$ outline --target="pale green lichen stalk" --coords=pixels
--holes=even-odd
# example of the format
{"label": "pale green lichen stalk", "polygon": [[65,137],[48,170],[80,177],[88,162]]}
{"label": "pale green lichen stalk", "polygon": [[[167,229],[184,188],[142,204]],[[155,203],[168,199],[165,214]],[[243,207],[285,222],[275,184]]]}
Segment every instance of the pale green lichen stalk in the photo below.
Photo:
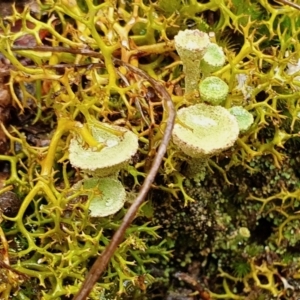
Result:
{"label": "pale green lichen stalk", "polygon": [[200,78],[200,62],[206,50],[210,43],[209,35],[205,33],[198,30],[184,30],[186,31],[181,31],[174,37],[175,45],[176,49],[181,59],[183,64],[183,68],[185,75],[185,94],[191,93],[197,90],[197,86],[199,82]]}

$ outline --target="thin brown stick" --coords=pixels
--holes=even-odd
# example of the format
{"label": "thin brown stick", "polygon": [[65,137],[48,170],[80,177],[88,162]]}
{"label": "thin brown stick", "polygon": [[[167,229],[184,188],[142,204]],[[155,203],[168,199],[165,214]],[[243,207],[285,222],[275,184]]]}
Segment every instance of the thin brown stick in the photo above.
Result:
{"label": "thin brown stick", "polygon": [[[171,98],[164,86],[159,82],[155,80],[143,71],[133,66],[113,57],[113,62],[117,65],[123,66],[148,81],[163,100],[165,108],[168,114],[165,131],[162,138],[161,143],[155,156],[150,170],[143,184],[137,197],[128,210],[120,226],[113,236],[109,244],[94,263],[78,293],[72,300],[85,300],[88,296],[98,279],[102,275],[118,246],[122,242],[126,230],[132,222],[139,208],[143,202],[154,180],[166,152],[171,136],[175,120],[176,112]],[[14,47],[11,49],[15,51],[20,50],[32,50],[41,51],[64,52],[87,55],[103,59],[103,56],[99,53],[90,50],[74,49],[59,47],[51,48],[53,47],[36,46],[34,47]]]}
{"label": "thin brown stick", "polygon": [[12,46],[11,49],[12,51],[27,50],[31,50],[43,52],[62,52],[74,54],[78,54],[85,55],[91,57],[100,58],[101,60],[105,59],[101,53],[87,49],[76,49],[67,47],[59,46],[55,47],[49,46]]}
{"label": "thin brown stick", "polygon": [[9,270],[10,271],[18,275],[18,276],[24,280],[28,280],[30,277],[28,275],[21,272],[11,267],[11,266],[0,260],[0,268]]}
{"label": "thin brown stick", "polygon": [[202,287],[200,283],[188,274],[183,272],[177,272],[176,274],[175,272],[175,277],[185,282],[191,286],[192,288],[198,292],[201,300],[211,300],[211,298],[208,292]]}
{"label": "thin brown stick", "polygon": [[297,4],[286,0],[277,0],[275,1],[282,3],[280,4],[284,4],[290,6],[299,10],[300,10],[300,5]]}

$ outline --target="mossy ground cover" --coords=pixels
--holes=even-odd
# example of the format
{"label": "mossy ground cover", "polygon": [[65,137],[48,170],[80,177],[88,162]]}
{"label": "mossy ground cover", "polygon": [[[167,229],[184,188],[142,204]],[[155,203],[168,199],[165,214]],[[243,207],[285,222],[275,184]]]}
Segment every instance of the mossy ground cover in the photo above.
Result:
{"label": "mossy ground cover", "polygon": [[[47,0],[30,2],[26,7],[19,1],[14,7],[10,2],[2,9],[0,25],[0,198],[1,217],[0,299],[71,299],[76,295],[95,260],[106,248],[141,188],[165,133],[169,114],[168,107],[151,82],[140,75],[145,73],[165,87],[177,110],[202,101],[198,91],[186,93],[184,68],[174,46],[174,36],[185,29],[213,32],[212,41],[223,48],[226,58],[225,66],[212,74],[227,83],[230,95],[221,104],[226,110],[238,105],[253,115],[254,123],[240,134],[234,146],[207,160],[205,165],[190,167],[188,158],[170,141],[150,192],[110,261],[106,270],[89,295],[89,299],[220,299],[296,299],[300,297],[299,215],[300,175],[299,171],[300,91],[299,4],[295,1],[240,0],[200,1],[192,0],[172,1],[162,0],[154,1]],[[74,192],[71,186],[92,175],[71,165],[69,161],[69,143],[74,138],[80,140],[83,147],[98,151],[107,146],[92,138],[91,128],[105,123],[125,127],[139,138],[139,150],[116,176],[127,192],[127,201],[118,213],[95,219],[89,212],[90,198]],[[134,72],[127,64],[143,72]],[[83,194],[97,193],[93,189]]]}

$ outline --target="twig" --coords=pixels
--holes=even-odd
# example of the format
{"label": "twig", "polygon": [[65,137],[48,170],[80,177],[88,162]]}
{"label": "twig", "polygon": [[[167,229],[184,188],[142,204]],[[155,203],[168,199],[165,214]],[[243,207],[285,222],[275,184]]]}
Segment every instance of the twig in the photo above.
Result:
{"label": "twig", "polygon": [[299,10],[300,10],[300,5],[297,4],[289,1],[287,0],[275,0],[278,2],[282,4],[284,4],[290,6]]}
{"label": "twig", "polygon": [[[150,125],[148,121],[147,121],[145,117],[141,106],[140,101],[138,97],[134,97],[134,100],[136,107],[141,115],[142,118],[148,127],[150,127]],[[130,84],[126,77],[120,72],[118,70],[117,72],[119,76],[123,81],[127,87],[131,85]]]}
{"label": "twig", "polygon": [[184,281],[185,282],[191,286],[192,288],[198,292],[200,297],[201,297],[201,300],[211,300],[211,298],[208,292],[204,290],[204,289],[196,280],[186,273],[182,272],[176,272],[174,276],[180,280]]}
{"label": "twig", "polygon": [[[125,232],[132,222],[139,208],[143,202],[154,180],[166,152],[169,141],[170,141],[175,119],[176,112],[171,98],[164,86],[159,82],[155,80],[143,71],[133,66],[113,57],[113,62],[117,65],[125,67],[131,71],[147,80],[152,86],[156,93],[160,95],[162,99],[168,114],[165,131],[162,138],[161,143],[155,156],[151,168],[148,173],[137,197],[128,210],[120,226],[113,236],[109,244],[94,263],[78,293],[72,300],[85,300],[88,296],[95,284],[106,268],[111,258],[124,237]],[[36,46],[34,47],[12,47],[12,51],[23,50],[48,51],[57,52],[65,52],[86,55],[103,59],[103,56],[99,53],[93,51],[82,49],[72,49],[64,47],[53,47]]]}
{"label": "twig", "polygon": [[102,61],[104,57],[102,54],[98,52],[87,49],[76,49],[67,47],[59,46],[55,47],[49,46],[12,46],[11,49],[12,51],[29,50],[44,52],[62,52],[74,54],[78,54],[85,55],[91,57],[100,58]]}
{"label": "twig", "polygon": [[9,270],[10,271],[14,273],[20,277],[24,280],[28,280],[30,277],[28,275],[21,272],[13,268],[4,262],[2,261],[0,261],[0,268]]}

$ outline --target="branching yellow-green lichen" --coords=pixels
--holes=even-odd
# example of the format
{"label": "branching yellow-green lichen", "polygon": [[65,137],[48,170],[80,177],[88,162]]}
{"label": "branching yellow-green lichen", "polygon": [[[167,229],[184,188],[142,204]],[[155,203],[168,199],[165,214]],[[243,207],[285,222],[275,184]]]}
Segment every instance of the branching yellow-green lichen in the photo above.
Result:
{"label": "branching yellow-green lichen", "polygon": [[[177,32],[189,28],[208,32],[215,31],[217,43],[225,47],[226,65],[213,74],[227,83],[230,93],[223,106],[228,109],[237,104],[253,114],[255,122],[238,140],[232,148],[207,162],[208,172],[195,174],[190,179],[185,167],[186,157],[171,144],[153,189],[166,193],[191,210],[191,216],[186,230],[193,228],[192,235],[205,259],[209,250],[215,260],[230,261],[235,255],[248,258],[240,261],[243,265],[227,270],[219,269],[223,282],[213,282],[211,296],[217,299],[245,299],[252,288],[272,296],[284,295],[285,285],[274,281],[282,268],[289,268],[278,259],[271,265],[263,262],[271,257],[266,253],[252,253],[257,244],[242,240],[246,253],[241,252],[233,235],[239,227],[254,229],[251,219],[255,223],[264,218],[273,225],[273,233],[266,242],[274,255],[292,255],[283,245],[294,247],[298,241],[298,235],[291,236],[290,232],[297,232],[299,187],[296,183],[298,161],[290,162],[297,152],[293,146],[299,142],[299,73],[289,70],[299,64],[299,11],[287,5],[283,6],[264,0],[253,2],[245,0],[199,2],[195,0],[174,2],[173,6],[167,7],[164,1],[120,1],[114,4],[110,1],[76,1],[48,1],[42,5],[44,16],[40,21],[27,10],[22,13],[16,12],[0,24],[3,36],[0,42],[0,51],[13,65],[8,83],[14,104],[20,113],[31,112],[30,122],[46,129],[48,143],[42,146],[30,143],[20,125],[0,126],[10,141],[9,150],[0,156],[0,160],[10,166],[10,173],[0,193],[12,188],[24,199],[18,215],[10,220],[12,228],[5,228],[6,221],[2,222],[7,240],[14,240],[18,247],[10,246],[10,257],[19,259],[14,268],[33,278],[39,298],[55,299],[76,293],[91,262],[108,243],[111,237],[111,231],[118,227],[127,207],[114,216],[95,221],[88,216],[88,208],[84,198],[79,201],[70,192],[70,186],[86,175],[69,167],[67,148],[73,133],[80,134],[88,146],[103,147],[91,137],[89,123],[101,121],[127,127],[139,137],[139,151],[121,177],[126,190],[138,188],[146,175],[161,138],[166,118],[161,102],[145,82],[121,68],[115,69],[113,62],[114,56],[139,67],[158,80],[164,81],[178,108],[192,103],[194,95],[182,96],[183,76],[179,58],[174,49],[173,39]],[[171,245],[169,232],[161,245],[156,241],[158,228],[150,225],[142,212],[130,229],[111,262],[106,274],[96,286],[91,296],[94,300],[108,293],[113,297],[124,292],[129,281],[140,290],[139,277],[148,272],[146,263],[151,263],[159,257],[165,260],[171,253],[164,248]],[[40,45],[44,44],[39,31],[44,29],[48,34],[47,43],[54,47],[62,46],[77,50],[91,49],[103,53],[105,68],[91,65],[101,63],[99,58],[74,53],[28,50],[16,51],[18,58],[11,49],[24,34],[28,34]],[[269,182],[262,187],[253,189],[259,173],[263,173]],[[17,291],[18,277],[6,283],[12,293]],[[295,257],[292,275],[299,279],[299,258]],[[34,67],[22,64],[19,60],[20,55],[34,61]],[[24,20],[20,32],[12,32],[11,27],[19,20]],[[206,249],[205,245],[213,233],[216,242]],[[225,184],[226,192],[216,190],[218,181]],[[9,298],[8,292],[0,290],[0,295],[4,300]],[[35,93],[28,92],[28,85],[35,85]],[[236,207],[230,202],[229,195],[238,202]],[[207,212],[215,213],[215,225]],[[243,175],[238,178],[233,175],[241,169]],[[31,297],[21,287],[20,295]],[[238,87],[243,75],[245,85]],[[208,181],[209,176],[215,180],[214,185]],[[229,45],[229,34],[235,42]],[[87,125],[81,128],[77,126],[78,122]],[[235,287],[243,285],[243,292]],[[218,278],[215,270],[211,277]],[[231,243],[226,243],[228,237],[232,238]],[[215,198],[209,198],[212,191]],[[200,207],[203,201],[207,207]],[[69,64],[64,68],[58,65]],[[186,221],[182,216],[176,218]]]}

